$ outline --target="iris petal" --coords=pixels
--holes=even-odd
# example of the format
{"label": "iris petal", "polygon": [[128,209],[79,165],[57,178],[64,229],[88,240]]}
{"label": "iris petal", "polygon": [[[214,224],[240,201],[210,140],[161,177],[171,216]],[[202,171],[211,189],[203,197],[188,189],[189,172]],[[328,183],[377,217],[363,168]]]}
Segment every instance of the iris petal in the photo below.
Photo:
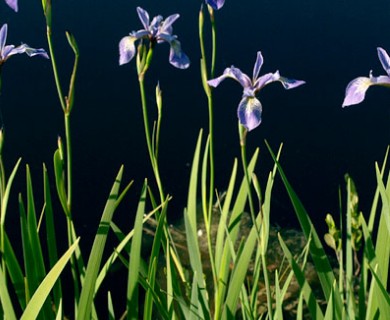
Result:
{"label": "iris petal", "polygon": [[381,63],[384,69],[389,76],[390,76],[390,59],[387,53],[384,49],[379,47],[378,49],[377,47],[378,56]]}
{"label": "iris petal", "polygon": [[251,82],[250,78],[239,69],[233,66],[229,68],[226,68],[221,76],[210,80],[208,82],[209,85],[213,87],[217,87],[221,82],[227,78],[231,78],[237,81],[241,84],[244,89],[249,87],[251,86]]}
{"label": "iris petal", "polygon": [[2,59],[6,58],[3,56],[3,49],[4,49],[7,37],[7,31],[8,27],[7,24],[5,24],[1,27],[0,32],[0,49],[1,59]]}
{"label": "iris petal", "polygon": [[226,68],[221,76],[215,78],[208,81],[208,84],[213,87],[217,87],[221,82],[227,78],[231,78],[237,81],[241,84],[244,89],[250,87],[251,85],[251,81],[247,75],[243,73],[240,69],[236,68],[233,66],[229,67],[231,68]]}
{"label": "iris petal", "polygon": [[264,60],[262,55],[260,51],[258,51],[257,54],[257,56],[253,71],[253,82],[254,80],[255,82],[259,75],[261,67],[262,67],[263,63]]}
{"label": "iris petal", "polygon": [[175,14],[171,15],[164,20],[160,29],[159,32],[164,33],[172,34],[172,24],[181,16],[178,14]]}
{"label": "iris petal", "polygon": [[223,6],[225,2],[225,0],[206,0],[206,3],[211,6],[214,10],[218,10],[223,7]]}
{"label": "iris petal", "polygon": [[127,63],[131,61],[134,56],[136,51],[135,44],[134,44],[137,39],[136,37],[132,36],[125,36],[127,37],[123,37],[119,43],[119,56],[120,54],[119,60],[119,64],[122,65]]}
{"label": "iris petal", "polygon": [[140,7],[137,7],[137,12],[140,20],[143,25],[145,30],[148,30],[149,28],[149,15],[147,11]]}
{"label": "iris petal", "polygon": [[365,97],[365,94],[367,90],[372,84],[372,82],[370,78],[364,77],[358,77],[350,82],[347,86],[345,94],[345,98],[342,107],[357,104],[363,101]]}
{"label": "iris petal", "polygon": [[280,76],[278,80],[278,81],[282,83],[283,87],[286,89],[290,89],[295,88],[301,85],[305,84],[305,81],[292,79]]}
{"label": "iris petal", "polygon": [[16,0],[5,0],[5,1],[8,5],[11,8],[16,12],[18,12],[18,1]]}
{"label": "iris petal", "polygon": [[170,42],[170,51],[169,60],[172,65],[180,69],[185,69],[189,67],[190,63],[190,61],[188,57],[181,49],[181,45],[179,41],[178,40],[174,40]]}
{"label": "iris petal", "polygon": [[260,102],[257,98],[253,97],[243,97],[239,104],[237,112],[238,117],[241,124],[246,127],[249,132],[254,129],[261,124],[261,120],[262,110],[262,106]]}

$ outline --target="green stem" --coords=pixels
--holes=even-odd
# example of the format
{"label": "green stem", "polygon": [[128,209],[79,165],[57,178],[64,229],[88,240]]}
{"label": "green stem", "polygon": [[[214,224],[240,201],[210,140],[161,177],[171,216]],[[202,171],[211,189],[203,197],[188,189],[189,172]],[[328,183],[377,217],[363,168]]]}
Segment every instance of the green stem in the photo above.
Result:
{"label": "green stem", "polygon": [[60,101],[61,106],[64,112],[66,109],[66,104],[63,93],[62,94],[62,89],[59,78],[57,66],[55,57],[54,52],[52,40],[52,33],[51,29],[48,25],[47,28],[47,37],[50,55],[50,59],[52,63],[52,67],[55,80],[56,87],[57,89],[58,97]]}
{"label": "green stem", "polygon": [[64,112],[65,126],[66,148],[67,159],[66,157],[67,169],[67,200],[68,212],[71,213],[72,211],[72,157],[71,137],[70,122],[70,112]]}
{"label": "green stem", "polygon": [[243,169],[244,173],[247,183],[248,191],[248,195],[250,210],[251,215],[253,223],[255,223],[255,213],[254,206],[251,189],[251,179],[249,175],[248,168],[248,166],[246,154],[246,141],[247,129],[239,123],[238,122],[239,135],[240,139],[241,155]]}
{"label": "green stem", "polygon": [[[213,248],[211,234],[211,230],[213,211],[214,187],[215,189],[214,144],[213,105],[213,99],[212,92],[207,83],[208,78],[207,70],[206,55],[205,51],[203,30],[204,28],[204,23],[203,6],[202,6],[199,13],[199,35],[201,55],[201,77],[204,90],[207,97],[208,105],[209,131],[209,166],[210,170],[209,177],[209,188],[208,203],[203,202],[204,223],[206,228],[207,242],[213,277],[214,287],[218,288],[218,282],[216,274],[215,263],[213,253]],[[215,62],[215,48],[216,44],[215,39],[215,26],[213,26],[212,59],[212,75]],[[210,16],[210,20],[213,20],[211,12],[209,10]]]}
{"label": "green stem", "polygon": [[145,73],[149,66],[151,60],[153,47],[150,47],[147,55],[146,62],[144,66],[140,71],[138,79],[139,79],[139,83],[143,116],[146,141],[150,160],[160,195],[160,200],[162,204],[165,200],[165,196],[163,190],[162,184],[159,171],[158,162],[154,152],[153,147],[151,133],[149,124],[148,111],[146,97],[144,82]]}

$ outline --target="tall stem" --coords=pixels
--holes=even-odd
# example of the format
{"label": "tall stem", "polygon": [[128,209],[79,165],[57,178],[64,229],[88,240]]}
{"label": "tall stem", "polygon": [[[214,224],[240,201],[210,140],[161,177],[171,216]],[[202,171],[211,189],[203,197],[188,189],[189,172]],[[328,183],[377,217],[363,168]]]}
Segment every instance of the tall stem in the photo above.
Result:
{"label": "tall stem", "polygon": [[242,164],[245,177],[247,182],[249,203],[251,216],[253,223],[255,223],[255,213],[254,206],[251,189],[251,179],[249,175],[248,168],[248,166],[246,154],[246,141],[247,129],[239,123],[238,122],[239,132],[240,142],[241,154]]}
{"label": "tall stem", "polygon": [[66,107],[66,105],[63,93],[62,94],[62,89],[59,78],[57,66],[55,57],[54,52],[52,40],[52,34],[51,27],[47,25],[47,37],[50,55],[50,59],[52,63],[52,67],[56,86],[58,97],[63,111],[65,111]]}
{"label": "tall stem", "polygon": [[145,73],[149,65],[153,49],[149,48],[148,57],[150,57],[146,59],[149,63],[147,61],[144,68],[141,71],[138,78],[139,82],[140,91],[143,116],[145,134],[148,151],[149,156],[153,171],[156,181],[159,192],[161,204],[165,201],[165,197],[159,171],[158,163],[157,158],[153,149],[151,133],[149,124],[148,111],[146,97],[144,82]]}
{"label": "tall stem", "polygon": [[66,148],[66,152],[67,156],[66,160],[67,166],[67,200],[68,212],[71,213],[72,211],[72,178],[72,151],[71,140],[70,119],[70,112],[65,112],[64,114],[65,126]]}

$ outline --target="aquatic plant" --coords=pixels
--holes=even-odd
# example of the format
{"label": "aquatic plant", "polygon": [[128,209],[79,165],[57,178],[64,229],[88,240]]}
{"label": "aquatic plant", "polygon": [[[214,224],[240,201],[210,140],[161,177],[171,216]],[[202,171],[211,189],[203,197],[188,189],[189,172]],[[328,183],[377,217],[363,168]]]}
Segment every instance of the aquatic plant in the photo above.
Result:
{"label": "aquatic plant", "polygon": [[305,83],[304,81],[291,79],[280,76],[279,71],[265,74],[259,77],[260,70],[263,64],[263,57],[260,51],[258,51],[256,61],[254,65],[253,74],[252,78],[245,74],[239,69],[233,66],[225,69],[222,75],[216,78],[209,80],[208,84],[213,87],[217,87],[221,82],[227,78],[231,78],[240,83],[243,88],[243,95],[238,107],[237,112],[238,118],[241,123],[249,132],[261,124],[262,105],[256,97],[257,93],[264,87],[269,84],[276,81],[281,82],[285,89],[291,89],[299,86]]}
{"label": "aquatic plant", "polygon": [[[114,213],[132,187],[132,180],[122,189],[124,166],[120,168],[110,191],[91,246],[80,246],[81,239],[77,235],[73,209],[74,201],[84,197],[83,193],[73,198],[72,145],[70,119],[74,104],[76,79],[80,52],[75,38],[69,30],[64,34],[75,57],[66,95],[61,85],[52,36],[52,9],[50,0],[41,0],[45,17],[49,54],[43,49],[35,49],[23,44],[18,47],[6,45],[7,23],[0,30],[0,66],[12,55],[22,53],[50,58],[57,92],[64,119],[65,144],[60,137],[53,158],[52,174],[43,165],[43,204],[35,197],[31,169],[26,165],[25,196],[22,191],[17,199],[20,221],[20,239],[9,238],[5,222],[13,184],[21,163],[20,158],[6,177],[3,161],[4,130],[0,130],[0,316],[9,319],[95,319],[108,317],[100,311],[106,307],[109,319],[260,319],[282,319],[286,317],[286,300],[295,309],[287,315],[301,319],[305,316],[315,319],[375,319],[390,315],[390,297],[387,291],[390,254],[388,243],[390,235],[390,180],[384,178],[388,152],[381,168],[376,164],[377,188],[368,222],[358,208],[359,198],[351,176],[346,176],[346,205],[344,210],[340,199],[339,223],[329,214],[326,219],[329,230],[324,239],[335,251],[337,262],[327,254],[309,214],[288,180],[280,162],[281,145],[276,155],[266,141],[267,147],[274,163],[265,180],[257,177],[259,149],[255,149],[248,162],[246,146],[247,133],[261,124],[262,108],[258,94],[268,83],[281,82],[285,89],[298,87],[306,82],[283,77],[277,72],[260,75],[264,57],[258,51],[251,78],[233,65],[215,78],[216,54],[216,25],[214,11],[223,7],[224,0],[206,0],[211,29],[211,46],[205,45],[204,20],[206,6],[202,5],[199,14],[200,65],[201,79],[207,99],[209,123],[207,136],[200,130],[195,147],[188,184],[188,194],[180,231],[168,224],[168,205],[172,198],[164,188],[159,166],[160,138],[163,104],[161,85],[158,80],[152,98],[145,87],[145,77],[153,58],[155,45],[164,41],[170,45],[170,64],[180,69],[187,69],[190,63],[171,27],[180,15],[174,13],[164,20],[159,14],[150,21],[148,12],[138,6],[137,13],[144,28],[122,38],[119,43],[119,65],[129,63],[135,56],[148,154],[159,196],[155,196],[155,186],[145,177],[134,210],[126,203],[126,211],[133,213],[134,223],[127,231],[113,222]],[[243,92],[237,111],[243,174],[238,171],[238,159],[232,160],[232,168],[224,194],[214,184],[215,167],[214,148],[213,89],[228,77],[242,84]],[[279,177],[284,185],[302,231],[277,233],[270,223],[274,183]],[[372,85],[390,85],[390,60],[384,49],[378,48],[379,59],[389,76],[361,77],[353,80],[347,90],[345,105],[363,100],[366,89]],[[119,287],[127,286],[123,296],[113,295],[111,290],[118,290],[118,284],[108,283],[109,290],[102,286],[110,273],[118,265],[122,268]],[[67,244],[60,234],[56,234],[58,212],[65,214]],[[71,272],[71,294],[64,284],[63,269]],[[142,245],[147,232],[153,235],[150,246]],[[107,239],[112,233],[114,240],[113,249],[107,250]],[[149,100],[155,101],[156,110],[151,114],[148,105]],[[62,257],[58,252],[60,243],[66,246]],[[17,1],[5,1],[17,11]],[[319,283],[312,280],[308,273],[318,275]],[[157,113],[151,129],[149,116]],[[51,195],[52,186],[56,187],[56,196]],[[95,199],[82,200],[92,205]],[[210,48],[210,60],[205,48]]]}
{"label": "aquatic plant", "polygon": [[343,102],[342,107],[344,107],[361,103],[365,98],[366,91],[370,86],[377,85],[388,87],[390,86],[390,58],[387,53],[383,48],[378,47],[377,49],[378,57],[381,63],[384,70],[386,71],[387,75],[383,75],[376,77],[372,75],[372,71],[371,70],[368,77],[358,77],[349,82],[346,89],[345,93],[345,97]]}
{"label": "aquatic plant", "polygon": [[131,32],[129,36],[123,37],[119,43],[119,50],[120,54],[119,63],[121,65],[130,62],[135,55],[136,51],[135,44],[136,40],[147,39],[150,41],[150,47],[153,48],[156,43],[167,42],[170,46],[169,62],[174,66],[181,69],[185,69],[189,67],[190,63],[189,59],[185,53],[181,49],[181,45],[176,35],[172,35],[172,24],[179,18],[179,14],[174,14],[165,19],[165,21],[161,15],[155,16],[150,22],[149,13],[140,7],[137,7],[137,12],[140,20],[144,27],[145,28],[140,30]]}

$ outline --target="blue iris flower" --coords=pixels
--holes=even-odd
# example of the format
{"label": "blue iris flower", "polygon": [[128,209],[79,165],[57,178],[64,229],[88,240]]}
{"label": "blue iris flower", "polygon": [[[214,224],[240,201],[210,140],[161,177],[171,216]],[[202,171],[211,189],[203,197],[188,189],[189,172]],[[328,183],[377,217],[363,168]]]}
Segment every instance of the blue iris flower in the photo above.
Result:
{"label": "blue iris flower", "polygon": [[137,7],[137,12],[142,24],[144,28],[137,31],[133,31],[129,35],[122,38],[119,44],[119,64],[122,65],[131,61],[135,55],[136,51],[135,42],[141,39],[147,39],[151,42],[152,46],[156,43],[167,42],[170,46],[169,62],[178,69],[185,69],[189,67],[190,61],[188,57],[181,49],[181,45],[176,35],[172,35],[172,24],[179,18],[179,14],[174,14],[165,19],[160,15],[154,17],[150,23],[149,13],[140,7]]}
{"label": "blue iris flower", "polygon": [[371,70],[368,77],[358,77],[354,79],[348,84],[346,89],[345,96],[342,106],[343,107],[360,103],[364,100],[366,92],[369,87],[373,85],[379,85],[387,87],[390,87],[390,60],[389,56],[386,51],[382,48],[378,47],[377,49],[378,57],[381,63],[384,70],[386,71],[387,75],[383,75],[376,77],[372,75],[372,71]]}
{"label": "blue iris flower", "polygon": [[262,105],[255,95],[264,87],[268,84],[277,81],[281,82],[285,89],[291,89],[299,86],[305,83],[305,81],[290,79],[280,76],[279,71],[265,74],[259,77],[260,70],[263,63],[263,58],[260,50],[257,54],[257,58],[254,67],[252,80],[248,75],[244,74],[241,70],[233,66],[225,69],[222,75],[214,79],[209,80],[208,84],[213,87],[217,87],[221,82],[227,78],[231,78],[239,82],[243,88],[243,95],[238,107],[237,114],[240,122],[249,132],[261,124]]}

